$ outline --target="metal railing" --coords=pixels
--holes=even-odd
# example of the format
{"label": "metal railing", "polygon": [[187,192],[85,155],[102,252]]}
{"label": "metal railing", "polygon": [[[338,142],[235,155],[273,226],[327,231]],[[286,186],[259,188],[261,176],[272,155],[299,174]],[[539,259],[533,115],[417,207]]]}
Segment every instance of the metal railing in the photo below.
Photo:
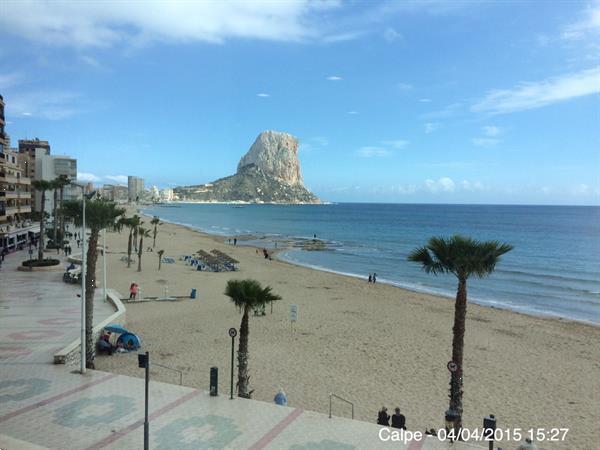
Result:
{"label": "metal railing", "polygon": [[183,373],[181,370],[175,369],[171,367],[153,362],[152,365],[155,366],[161,367],[166,369],[174,371],[179,373],[180,377],[180,383],[178,384],[182,385],[182,379]]}
{"label": "metal railing", "polygon": [[329,418],[332,418],[332,398],[334,397],[338,399],[351,405],[351,409],[352,419],[354,419],[354,404],[348,400],[341,397],[333,393],[329,393]]}

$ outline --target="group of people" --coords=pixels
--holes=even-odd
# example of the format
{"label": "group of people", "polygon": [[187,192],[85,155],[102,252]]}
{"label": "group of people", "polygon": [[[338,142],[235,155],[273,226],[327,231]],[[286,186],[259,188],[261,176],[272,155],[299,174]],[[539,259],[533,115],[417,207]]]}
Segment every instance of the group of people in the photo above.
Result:
{"label": "group of people", "polygon": [[406,418],[401,412],[399,407],[395,407],[394,413],[391,417],[387,412],[387,407],[383,406],[378,414],[377,424],[389,427],[390,425],[390,417],[391,419],[391,427],[406,430]]}
{"label": "group of people", "polygon": [[[65,256],[69,256],[72,252],[72,248],[71,248],[70,244],[66,244],[68,245],[64,245],[63,250]],[[57,247],[57,254],[60,254],[60,247]]]}
{"label": "group of people", "polygon": [[377,278],[377,274],[375,273],[371,274],[369,274],[368,279],[368,283],[376,283]]}

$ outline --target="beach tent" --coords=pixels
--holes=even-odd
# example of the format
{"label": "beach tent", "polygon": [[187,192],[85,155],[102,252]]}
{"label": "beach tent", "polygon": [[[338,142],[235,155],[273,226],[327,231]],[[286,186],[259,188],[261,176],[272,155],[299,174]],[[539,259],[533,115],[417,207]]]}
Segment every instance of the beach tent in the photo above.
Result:
{"label": "beach tent", "polygon": [[130,332],[126,332],[119,337],[117,341],[118,345],[120,342],[126,350],[137,350],[142,345],[138,336]]}
{"label": "beach tent", "polygon": [[104,330],[108,332],[120,334],[131,333],[121,325],[119,324],[109,324],[108,326],[104,327]]}

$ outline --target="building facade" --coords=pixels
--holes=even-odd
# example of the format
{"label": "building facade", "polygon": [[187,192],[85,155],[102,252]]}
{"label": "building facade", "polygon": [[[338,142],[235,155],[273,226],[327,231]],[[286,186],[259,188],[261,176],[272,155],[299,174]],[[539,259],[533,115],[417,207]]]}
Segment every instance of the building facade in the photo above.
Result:
{"label": "building facade", "polygon": [[36,161],[35,163],[36,154],[51,155],[51,150],[49,142],[37,138],[29,140],[18,140],[18,151],[22,156],[22,161],[25,171],[25,176],[31,179],[41,179],[36,176]]}
{"label": "building facade", "polygon": [[128,176],[128,198],[129,202],[134,202],[138,201],[145,189],[144,184],[144,179],[133,176]]}
{"label": "building facade", "polygon": [[[45,148],[41,147],[35,149],[33,161],[35,162],[35,179],[51,181],[61,175],[65,176],[71,180],[76,180],[77,176],[77,160],[67,156],[54,156],[47,153]],[[72,186],[65,186],[63,190],[63,197],[64,201],[78,199],[80,190]],[[54,202],[54,197],[47,192],[46,199],[45,211],[49,212],[53,210]],[[36,211],[40,211],[42,192],[35,192],[35,201],[34,206]]]}
{"label": "building facade", "polygon": [[25,174],[25,165],[20,161],[21,155],[16,151],[10,150],[10,140],[5,130],[4,99],[0,95],[0,248],[11,251],[24,246],[39,234],[39,225],[32,223],[30,219],[31,211],[31,181]]}

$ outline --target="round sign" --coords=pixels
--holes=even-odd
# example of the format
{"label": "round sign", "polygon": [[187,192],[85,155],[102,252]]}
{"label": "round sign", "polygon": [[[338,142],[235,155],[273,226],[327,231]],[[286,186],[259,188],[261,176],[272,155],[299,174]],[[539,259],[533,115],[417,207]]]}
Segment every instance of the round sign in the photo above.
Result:
{"label": "round sign", "polygon": [[453,361],[449,361],[447,365],[448,370],[451,372],[455,372],[458,368],[457,364]]}
{"label": "round sign", "polygon": [[237,330],[234,328],[230,328],[229,331],[229,336],[233,338],[237,336]]}

